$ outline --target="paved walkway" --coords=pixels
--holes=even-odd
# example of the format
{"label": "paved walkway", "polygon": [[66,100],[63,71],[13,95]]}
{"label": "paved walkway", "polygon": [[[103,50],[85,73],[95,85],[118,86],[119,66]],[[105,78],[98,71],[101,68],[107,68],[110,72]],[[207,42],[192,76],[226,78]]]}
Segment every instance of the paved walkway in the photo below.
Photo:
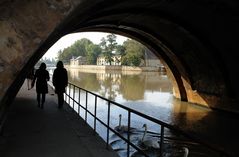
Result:
{"label": "paved walkway", "polygon": [[35,88],[28,91],[25,83],[16,97],[11,110],[6,121],[3,135],[0,139],[0,156],[3,157],[79,157],[119,157],[113,150],[107,150],[105,142],[98,136],[93,134],[93,130],[84,123],[84,121],[71,112],[70,108],[66,106],[60,110],[57,107],[57,101],[52,90],[49,89],[49,93],[46,97],[46,102],[43,110],[37,107]]}

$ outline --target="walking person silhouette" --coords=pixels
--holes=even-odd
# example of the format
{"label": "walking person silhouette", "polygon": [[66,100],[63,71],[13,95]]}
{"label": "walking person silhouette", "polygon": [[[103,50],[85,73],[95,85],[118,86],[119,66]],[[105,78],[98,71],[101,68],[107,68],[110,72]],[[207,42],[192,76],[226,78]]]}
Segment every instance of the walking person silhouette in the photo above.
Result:
{"label": "walking person silhouette", "polygon": [[62,108],[63,107],[64,99],[65,88],[67,87],[68,83],[68,79],[67,70],[65,69],[62,61],[58,61],[56,67],[56,68],[53,73],[53,84],[55,88],[55,92],[58,96],[58,108]]}
{"label": "walking person silhouette", "polygon": [[36,81],[36,87],[37,97],[38,107],[42,108],[42,109],[44,108],[45,98],[46,93],[48,93],[48,87],[47,80],[48,82],[50,78],[49,77],[49,73],[46,69],[46,65],[45,63],[41,63],[40,67],[36,71],[31,85],[32,85],[33,88]]}

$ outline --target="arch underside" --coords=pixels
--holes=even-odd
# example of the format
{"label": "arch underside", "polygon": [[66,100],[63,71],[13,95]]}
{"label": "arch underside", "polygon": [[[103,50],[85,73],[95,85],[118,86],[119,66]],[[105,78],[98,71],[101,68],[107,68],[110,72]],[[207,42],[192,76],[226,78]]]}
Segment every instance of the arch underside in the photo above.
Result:
{"label": "arch underside", "polygon": [[[203,105],[217,109],[235,112],[239,111],[235,105],[238,100],[237,86],[235,86],[238,77],[234,77],[233,72],[236,62],[233,52],[237,49],[235,40],[238,34],[233,30],[237,29],[238,24],[230,17],[237,8],[234,1],[222,1],[220,2],[207,0],[203,1],[172,1],[150,0],[146,1],[142,0],[122,0],[118,1],[100,0],[88,0],[76,1],[72,0],[56,1],[49,1],[45,0],[37,2],[33,1],[26,2],[24,1],[19,2],[5,0],[6,3],[0,3],[0,5],[5,4],[4,10],[9,6],[17,7],[7,13],[0,16],[3,23],[2,27],[6,25],[10,33],[12,29],[15,34],[10,35],[14,37],[7,44],[21,43],[18,49],[8,48],[8,52],[12,51],[19,54],[16,58],[17,62],[20,66],[15,69],[11,67],[11,60],[5,59],[0,59],[0,69],[2,64],[11,71],[12,80],[2,80],[1,83],[8,82],[1,90],[3,91],[1,105],[8,104],[17,92],[23,82],[28,70],[36,63],[55,42],[63,36],[69,33],[95,31],[116,33],[137,40],[146,46],[157,56],[162,60],[167,69],[167,72],[173,83],[174,91],[174,96],[182,100]],[[2,76],[9,73],[3,71]],[[22,20],[21,17],[26,17],[27,20]],[[43,12],[48,15],[43,17]]]}
{"label": "arch underside", "polygon": [[173,82],[174,96],[182,100],[210,107],[215,108],[220,104],[220,98],[228,96],[226,79],[224,72],[221,68],[222,61],[219,55],[216,55],[215,49],[202,42],[196,35],[198,33],[191,32],[175,20],[171,17],[164,14],[156,10],[150,10],[144,9],[142,14],[140,10],[143,8],[134,8],[132,12],[127,12],[128,8],[120,10],[107,10],[99,13],[95,13],[81,23],[76,22],[81,18],[76,16],[69,24],[68,30],[66,30],[67,33],[78,32],[96,31],[105,32],[111,32],[132,38],[142,43],[150,49],[157,56],[162,60],[167,69],[168,75]]}

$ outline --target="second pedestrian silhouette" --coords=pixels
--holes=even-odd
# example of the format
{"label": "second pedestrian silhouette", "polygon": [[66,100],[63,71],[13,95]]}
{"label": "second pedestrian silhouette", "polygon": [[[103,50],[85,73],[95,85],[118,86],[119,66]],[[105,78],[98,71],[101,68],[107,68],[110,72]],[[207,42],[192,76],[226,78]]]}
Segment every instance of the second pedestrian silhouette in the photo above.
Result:
{"label": "second pedestrian silhouette", "polygon": [[64,99],[65,88],[67,87],[68,83],[68,78],[66,69],[65,69],[62,61],[58,61],[56,67],[56,68],[53,73],[53,84],[55,88],[55,92],[58,96],[58,108],[62,108],[63,107]]}
{"label": "second pedestrian silhouette", "polygon": [[45,100],[45,96],[47,92],[48,94],[48,86],[47,81],[49,81],[49,73],[46,69],[46,65],[45,63],[41,63],[40,67],[36,71],[34,75],[34,76],[31,86],[33,87],[35,83],[36,80],[36,87],[37,97],[38,107],[43,108],[44,106]]}

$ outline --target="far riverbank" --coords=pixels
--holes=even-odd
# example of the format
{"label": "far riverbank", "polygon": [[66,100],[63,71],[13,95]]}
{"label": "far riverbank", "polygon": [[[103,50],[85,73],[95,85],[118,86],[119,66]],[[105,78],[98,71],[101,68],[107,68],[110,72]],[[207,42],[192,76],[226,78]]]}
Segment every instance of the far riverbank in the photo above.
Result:
{"label": "far riverbank", "polygon": [[79,69],[81,71],[88,71],[86,72],[93,71],[120,71],[124,72],[128,71],[141,72],[166,72],[165,67],[139,67],[127,66],[105,65],[106,66],[102,65],[65,65],[65,68],[70,69]]}

